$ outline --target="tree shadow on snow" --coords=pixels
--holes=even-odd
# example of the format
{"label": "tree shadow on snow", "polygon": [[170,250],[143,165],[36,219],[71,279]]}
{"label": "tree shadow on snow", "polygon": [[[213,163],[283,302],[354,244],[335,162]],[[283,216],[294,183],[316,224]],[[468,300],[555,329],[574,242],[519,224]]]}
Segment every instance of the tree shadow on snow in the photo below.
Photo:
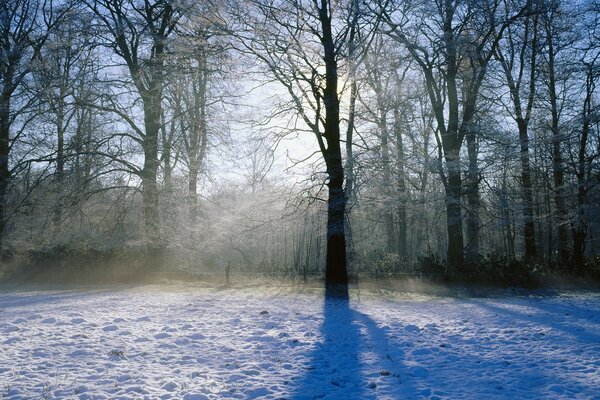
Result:
{"label": "tree shadow on snow", "polygon": [[310,357],[310,363],[305,366],[306,373],[295,383],[291,398],[295,400],[308,399],[375,399],[384,396],[391,398],[400,398],[400,387],[403,394],[412,393],[409,383],[403,381],[407,374],[402,363],[403,353],[397,348],[393,348],[393,358],[388,348],[388,339],[384,328],[379,327],[376,322],[367,315],[353,308],[346,291],[345,295],[327,293],[324,299],[323,320],[320,332],[321,340]]}

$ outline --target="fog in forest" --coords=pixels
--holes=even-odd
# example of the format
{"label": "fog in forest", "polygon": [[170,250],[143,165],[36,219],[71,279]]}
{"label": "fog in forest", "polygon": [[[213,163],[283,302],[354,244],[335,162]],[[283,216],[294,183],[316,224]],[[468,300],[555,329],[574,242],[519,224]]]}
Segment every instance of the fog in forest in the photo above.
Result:
{"label": "fog in forest", "polygon": [[600,3],[596,0],[494,0],[490,1],[354,0],[327,1],[257,0],[53,0],[3,0],[0,11],[0,280],[27,282],[143,280],[173,277],[239,283],[254,279],[341,284],[357,280],[430,280],[530,286],[550,279],[600,279]]}

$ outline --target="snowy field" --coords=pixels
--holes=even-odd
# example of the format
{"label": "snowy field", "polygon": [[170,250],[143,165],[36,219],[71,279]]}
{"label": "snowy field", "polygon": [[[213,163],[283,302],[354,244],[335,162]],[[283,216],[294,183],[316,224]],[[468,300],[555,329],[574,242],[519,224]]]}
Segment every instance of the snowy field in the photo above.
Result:
{"label": "snowy field", "polygon": [[487,298],[381,294],[355,290],[349,303],[325,300],[314,290],[267,287],[236,289],[205,288],[190,286],[133,287],[109,290],[30,291],[0,289],[0,398],[17,399],[55,398],[84,399],[399,399],[465,399],[600,398],[600,295],[596,293],[569,293]]}

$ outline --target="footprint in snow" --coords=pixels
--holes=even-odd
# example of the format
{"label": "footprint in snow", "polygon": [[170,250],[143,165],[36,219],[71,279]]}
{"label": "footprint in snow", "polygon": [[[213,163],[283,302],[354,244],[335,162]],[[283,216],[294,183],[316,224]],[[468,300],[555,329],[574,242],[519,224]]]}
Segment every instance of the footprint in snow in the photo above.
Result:
{"label": "footprint in snow", "polygon": [[195,333],[191,335],[186,336],[190,339],[195,340],[199,340],[207,338],[202,334],[200,333]]}
{"label": "footprint in snow", "polygon": [[18,331],[21,329],[17,326],[13,326],[15,325],[6,324],[8,325],[5,325],[4,330],[5,333],[9,333]]}
{"label": "footprint in snow", "polygon": [[168,392],[172,392],[177,390],[178,389],[178,385],[174,382],[170,381],[165,383],[160,388]]}
{"label": "footprint in snow", "polygon": [[108,325],[102,328],[102,330],[106,332],[111,332],[116,331],[120,328],[118,326],[114,325]]}
{"label": "footprint in snow", "polygon": [[428,370],[425,368],[420,366],[417,366],[410,368],[410,375],[419,378],[424,378],[428,376],[429,374]]}
{"label": "footprint in snow", "polygon": [[196,394],[188,393],[183,396],[183,400],[210,400],[208,399],[210,398],[203,394]]}
{"label": "footprint in snow", "polygon": [[80,349],[81,350],[76,350],[70,353],[69,356],[72,357],[79,357],[91,355],[88,351]]}
{"label": "footprint in snow", "polygon": [[52,317],[49,317],[44,319],[40,322],[47,324],[55,324],[57,322],[56,318]]}

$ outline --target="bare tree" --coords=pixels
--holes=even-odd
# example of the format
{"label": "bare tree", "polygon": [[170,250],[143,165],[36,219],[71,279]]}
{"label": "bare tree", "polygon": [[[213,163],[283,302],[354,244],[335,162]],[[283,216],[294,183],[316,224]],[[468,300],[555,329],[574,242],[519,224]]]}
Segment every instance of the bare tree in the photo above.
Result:
{"label": "bare tree", "polygon": [[[326,167],[328,194],[326,280],[327,284],[346,284],[348,277],[346,258],[346,210],[347,196],[344,190],[344,168],[341,149],[340,110],[340,61],[345,59],[348,49],[348,36],[353,37],[358,21],[354,16],[356,11],[353,2],[334,3],[328,0],[312,1],[284,1],[257,0],[246,3],[251,9],[242,14],[239,9],[238,17],[246,24],[243,33],[238,33],[243,51],[251,54],[260,60],[272,78],[284,87],[291,102],[290,108],[315,137]],[[351,42],[352,46],[360,47],[360,43]]]}
{"label": "bare tree", "polygon": [[6,220],[6,195],[11,176],[10,156],[13,145],[17,138],[24,132],[23,128],[18,132],[11,132],[11,128],[16,119],[28,111],[30,106],[39,99],[26,97],[23,87],[34,65],[40,57],[40,53],[50,34],[56,29],[64,14],[68,11],[68,7],[56,8],[53,2],[33,0],[9,0],[0,2],[0,155],[0,249],[3,242]]}
{"label": "bare tree", "polygon": [[388,34],[405,47],[424,75],[428,94],[436,120],[438,144],[443,151],[446,169],[442,177],[446,192],[446,211],[448,238],[447,262],[452,269],[463,265],[464,259],[462,216],[462,203],[463,187],[461,173],[460,154],[464,138],[469,142],[469,208],[468,234],[470,255],[474,257],[479,251],[478,174],[476,164],[475,134],[472,124],[477,108],[477,101],[480,88],[487,71],[487,66],[506,28],[526,11],[524,7],[508,17],[500,16],[502,1],[485,2],[444,0],[436,3],[435,10],[431,10],[431,3],[418,1],[395,3],[381,10],[388,26]]}
{"label": "bare tree", "polygon": [[134,87],[142,102],[143,114],[143,127],[139,126],[131,116],[112,108],[131,128],[135,133],[134,140],[141,145],[144,155],[144,166],[137,172],[142,181],[145,225],[147,245],[150,253],[158,253],[163,246],[160,227],[159,196],[157,182],[159,163],[158,151],[163,111],[163,93],[165,82],[165,61],[169,36],[173,33],[181,16],[181,12],[170,1],[164,0],[149,1],[133,0],[95,0],[87,3],[102,27],[103,44],[112,49],[124,62]]}
{"label": "bare tree", "polygon": [[496,55],[504,73],[509,90],[512,107],[511,115],[516,122],[519,134],[521,173],[521,182],[523,201],[523,207],[525,254],[526,259],[533,259],[537,257],[535,238],[535,228],[533,202],[533,189],[530,158],[529,153],[529,137],[528,128],[535,99],[537,78],[537,55],[539,48],[539,35],[538,12],[524,16],[522,23],[515,24],[507,29],[506,39],[498,46]]}

